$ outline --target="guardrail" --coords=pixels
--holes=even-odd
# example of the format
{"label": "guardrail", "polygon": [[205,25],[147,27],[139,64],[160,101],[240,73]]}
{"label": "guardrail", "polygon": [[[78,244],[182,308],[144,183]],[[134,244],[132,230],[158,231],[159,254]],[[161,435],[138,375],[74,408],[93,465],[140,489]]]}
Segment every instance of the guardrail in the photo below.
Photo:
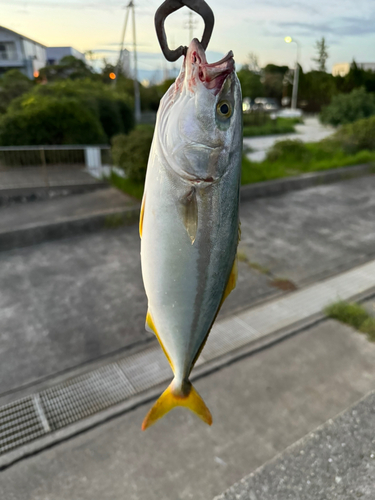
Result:
{"label": "guardrail", "polygon": [[102,177],[105,169],[112,164],[110,145],[42,145],[40,146],[14,146],[0,147],[0,189],[13,189],[33,187],[55,187],[63,185],[74,185],[95,182]]}

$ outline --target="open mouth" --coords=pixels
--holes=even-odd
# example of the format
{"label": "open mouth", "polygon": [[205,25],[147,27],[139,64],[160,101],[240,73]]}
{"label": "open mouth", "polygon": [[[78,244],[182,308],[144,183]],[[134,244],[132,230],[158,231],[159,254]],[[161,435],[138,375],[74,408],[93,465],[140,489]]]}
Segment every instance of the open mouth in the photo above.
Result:
{"label": "open mouth", "polygon": [[234,66],[233,53],[231,50],[224,58],[217,62],[212,64],[200,64],[199,71],[199,77],[200,79],[208,89],[213,90],[215,94],[219,92],[226,77],[234,71]]}
{"label": "open mouth", "polygon": [[187,55],[188,62],[194,67],[198,66],[198,76],[200,81],[204,84],[206,88],[212,91],[216,95],[219,93],[226,78],[234,71],[235,67],[233,56],[233,52],[231,51],[223,58],[219,61],[211,64],[207,63],[205,52],[198,40],[194,39],[189,48]]}

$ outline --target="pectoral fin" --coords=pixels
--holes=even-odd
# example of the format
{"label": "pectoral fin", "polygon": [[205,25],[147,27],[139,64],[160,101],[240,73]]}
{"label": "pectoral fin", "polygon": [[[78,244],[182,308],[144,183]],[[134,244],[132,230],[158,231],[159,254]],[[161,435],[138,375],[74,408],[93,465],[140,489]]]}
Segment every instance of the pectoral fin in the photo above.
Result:
{"label": "pectoral fin", "polygon": [[189,192],[181,201],[181,210],[183,223],[190,238],[192,245],[194,242],[196,237],[198,225],[198,206],[196,196],[196,189],[193,187]]}

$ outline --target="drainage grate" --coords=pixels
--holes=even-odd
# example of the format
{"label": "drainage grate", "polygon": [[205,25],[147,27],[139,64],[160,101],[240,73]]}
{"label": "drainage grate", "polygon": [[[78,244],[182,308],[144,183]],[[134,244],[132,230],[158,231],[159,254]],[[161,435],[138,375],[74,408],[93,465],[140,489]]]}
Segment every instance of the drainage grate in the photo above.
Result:
{"label": "drainage grate", "polygon": [[4,406],[0,408],[0,453],[4,453],[39,437],[45,434],[46,432],[38,410],[37,401],[34,396],[30,396]]}
{"label": "drainage grate", "polygon": [[52,430],[56,430],[103,410],[126,399],[136,392],[124,374],[120,369],[116,363],[114,363],[82,376],[78,377],[47,390],[40,393],[40,399],[48,422]]}
{"label": "drainage grate", "polygon": [[172,381],[173,375],[172,371],[166,358],[159,345],[157,345],[137,354],[128,357],[118,363],[125,375],[131,382],[137,393],[150,388],[164,381]]}

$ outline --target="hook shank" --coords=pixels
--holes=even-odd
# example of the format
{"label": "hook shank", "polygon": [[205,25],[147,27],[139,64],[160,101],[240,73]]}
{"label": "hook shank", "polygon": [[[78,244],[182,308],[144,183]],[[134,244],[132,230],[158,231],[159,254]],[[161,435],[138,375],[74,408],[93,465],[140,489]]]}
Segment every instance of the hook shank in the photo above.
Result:
{"label": "hook shank", "polygon": [[206,50],[213,31],[214,23],[214,15],[211,9],[204,0],[165,0],[155,13],[155,27],[160,46],[165,57],[169,61],[173,62],[183,55],[186,55],[187,47],[185,46],[180,46],[174,50],[169,49],[166,35],[164,25],[166,17],[177,10],[185,6],[197,13],[203,18],[205,25],[204,31],[201,42],[202,46]]}

